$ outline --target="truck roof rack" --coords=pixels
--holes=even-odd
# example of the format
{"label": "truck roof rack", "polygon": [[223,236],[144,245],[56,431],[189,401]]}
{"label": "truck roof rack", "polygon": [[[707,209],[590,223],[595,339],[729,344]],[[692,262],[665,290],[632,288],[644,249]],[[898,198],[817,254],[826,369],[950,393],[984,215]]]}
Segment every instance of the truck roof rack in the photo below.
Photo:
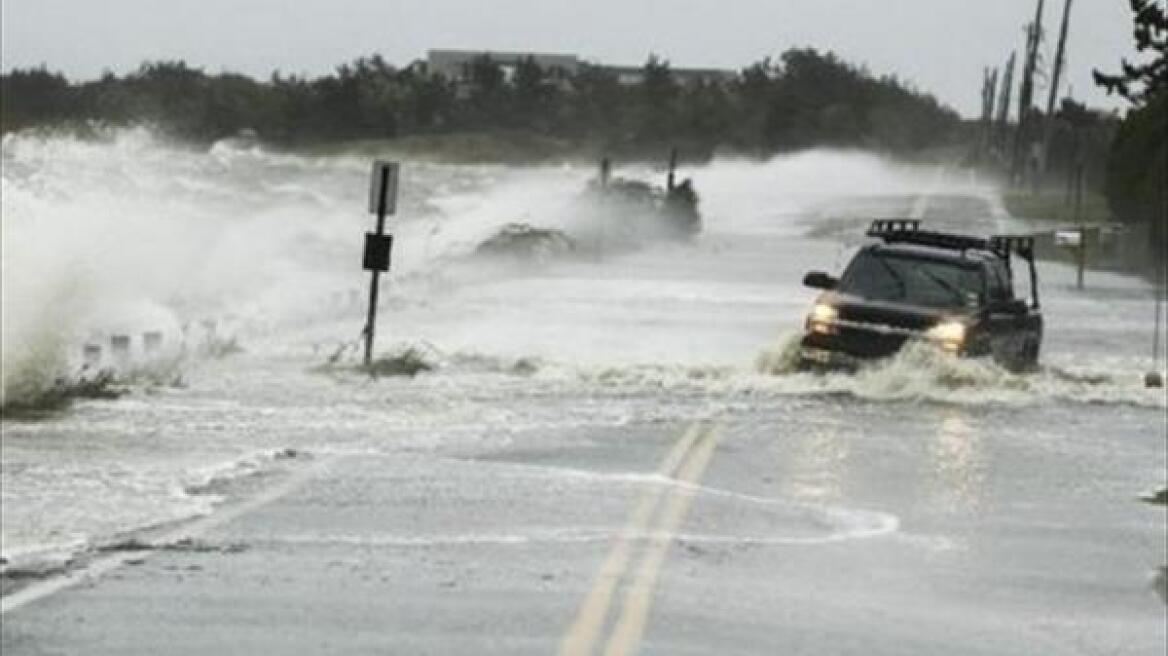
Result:
{"label": "truck roof rack", "polygon": [[879,238],[886,243],[903,243],[937,247],[955,250],[990,250],[990,243],[983,238],[955,234],[921,230],[919,219],[881,219],[873,221],[867,232],[867,236]]}
{"label": "truck roof rack", "polygon": [[1020,235],[996,235],[986,238],[924,230],[920,229],[921,220],[911,219],[880,219],[873,221],[867,232],[867,236],[879,238],[886,243],[906,243],[958,250],[980,250],[989,251],[1007,260],[1012,252],[1027,260],[1033,260],[1034,240],[1032,236]]}
{"label": "truck roof rack", "polygon": [[919,231],[921,222],[919,219],[877,219],[872,222],[867,232],[868,236],[880,236],[884,234],[906,232],[914,232]]}
{"label": "truck roof rack", "polygon": [[996,253],[1004,258],[1008,258],[1012,252],[1017,254],[1025,260],[1030,261],[1034,260],[1034,237],[1025,235],[995,235],[990,238],[989,243],[990,248]]}

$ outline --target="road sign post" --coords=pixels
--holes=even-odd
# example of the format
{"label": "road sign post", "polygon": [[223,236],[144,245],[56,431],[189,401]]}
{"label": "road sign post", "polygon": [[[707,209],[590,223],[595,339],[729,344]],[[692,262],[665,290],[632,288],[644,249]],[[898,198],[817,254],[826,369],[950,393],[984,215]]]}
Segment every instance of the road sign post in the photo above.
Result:
{"label": "road sign post", "polygon": [[364,363],[366,367],[371,367],[377,312],[380,273],[389,271],[393,237],[384,233],[386,215],[395,213],[396,208],[397,190],[400,167],[399,163],[376,160],[373,165],[371,180],[369,203],[369,212],[377,214],[376,232],[366,233],[363,261],[363,268],[371,272],[370,294],[366,325],[363,332],[365,340]]}

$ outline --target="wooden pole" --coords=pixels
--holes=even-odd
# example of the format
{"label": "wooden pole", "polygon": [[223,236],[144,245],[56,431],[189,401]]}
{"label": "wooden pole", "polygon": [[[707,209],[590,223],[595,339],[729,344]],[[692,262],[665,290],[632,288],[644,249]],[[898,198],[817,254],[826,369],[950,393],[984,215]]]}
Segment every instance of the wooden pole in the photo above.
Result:
{"label": "wooden pole", "polygon": [[[1153,248],[1152,261],[1157,270],[1156,281],[1154,288],[1155,300],[1155,313],[1152,358],[1152,368],[1145,376],[1145,386],[1149,388],[1164,388],[1164,381],[1163,376],[1160,372],[1160,337],[1163,311],[1162,307],[1165,293],[1165,268],[1168,264],[1157,259],[1162,256],[1168,256],[1168,250],[1162,250],[1165,245],[1162,241],[1168,237],[1163,233],[1158,236],[1160,243]],[[1161,187],[1160,193],[1162,217],[1164,221],[1163,225],[1168,229],[1168,191]]]}
{"label": "wooden pole", "polygon": [[1081,291],[1084,287],[1084,275],[1086,263],[1087,232],[1082,210],[1082,203],[1084,175],[1084,164],[1079,162],[1076,169],[1075,186],[1075,216],[1079,225],[1080,240],[1078,252],[1077,283],[1077,289]]}
{"label": "wooden pole", "polygon": [[997,68],[991,69],[987,67],[984,70],[982,97],[982,137],[980,142],[978,159],[983,162],[987,159],[986,156],[992,145],[994,113],[999,72]]}
{"label": "wooden pole", "polygon": [[1048,98],[1047,109],[1048,118],[1054,113],[1062,73],[1065,62],[1066,45],[1069,28],[1069,21],[1073,0],[1066,0],[1060,31],[1059,41],[1057,45],[1050,91]]}
{"label": "wooden pole", "polygon": [[1001,89],[1001,97],[998,108],[998,146],[1004,157],[1010,156],[1008,152],[1009,137],[1009,115],[1013,85],[1017,51],[1012,51],[1007,63]]}
{"label": "wooden pole", "polygon": [[1057,48],[1053,68],[1053,72],[1046,114],[1044,121],[1042,153],[1043,153],[1042,174],[1045,180],[1046,173],[1050,168],[1050,154],[1054,128],[1055,107],[1060,86],[1060,82],[1065,62],[1065,54],[1072,0],[1066,0]]}
{"label": "wooden pole", "polygon": [[1162,270],[1158,272],[1156,283],[1154,287],[1155,301],[1154,319],[1153,354],[1152,359],[1155,371],[1159,366],[1160,338],[1160,330],[1162,313],[1163,277]]}
{"label": "wooden pole", "polygon": [[667,191],[672,191],[675,186],[675,174],[677,162],[677,148],[675,147],[671,149],[669,163],[669,167],[667,181]]}
{"label": "wooden pole", "polygon": [[1025,170],[1026,149],[1029,145],[1030,122],[1034,87],[1034,77],[1036,72],[1039,49],[1042,38],[1042,21],[1044,0],[1038,0],[1034,20],[1027,28],[1027,52],[1023,67],[1023,76],[1019,95],[1018,126],[1015,136],[1011,166],[1011,178],[1014,183],[1020,182]]}

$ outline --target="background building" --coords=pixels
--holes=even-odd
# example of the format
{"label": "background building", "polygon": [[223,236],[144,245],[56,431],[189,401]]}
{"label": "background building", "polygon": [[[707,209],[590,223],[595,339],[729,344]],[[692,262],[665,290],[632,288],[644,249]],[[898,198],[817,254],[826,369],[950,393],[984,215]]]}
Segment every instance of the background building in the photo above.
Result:
{"label": "background building", "polygon": [[[620,66],[589,63],[572,54],[511,52],[505,51],[433,49],[428,52],[425,67],[428,72],[458,83],[469,83],[473,61],[481,57],[488,57],[503,70],[505,80],[510,83],[514,78],[515,71],[520,62],[529,57],[543,70],[549,82],[565,82],[586,67],[612,74],[621,85],[637,85],[644,81],[644,66]],[[703,84],[727,84],[738,78],[738,72],[733,70],[706,68],[670,68],[676,82],[684,86]]]}

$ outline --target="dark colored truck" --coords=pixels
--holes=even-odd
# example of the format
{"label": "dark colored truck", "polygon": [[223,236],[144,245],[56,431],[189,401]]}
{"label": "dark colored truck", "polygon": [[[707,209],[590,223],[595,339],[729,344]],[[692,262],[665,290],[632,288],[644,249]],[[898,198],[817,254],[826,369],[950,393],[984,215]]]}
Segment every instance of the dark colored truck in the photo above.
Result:
{"label": "dark colored truck", "polygon": [[[896,354],[909,339],[926,340],[957,356],[989,356],[1014,372],[1036,367],[1043,334],[1043,323],[1039,305],[1032,238],[1012,236],[977,237],[921,230],[919,220],[875,220],[866,234],[874,241],[860,248],[838,280],[822,272],[807,273],[803,284],[823,290],[807,319],[799,357],[804,368],[854,369],[865,361]],[[1030,301],[1015,297],[1012,254],[1029,264]]]}

